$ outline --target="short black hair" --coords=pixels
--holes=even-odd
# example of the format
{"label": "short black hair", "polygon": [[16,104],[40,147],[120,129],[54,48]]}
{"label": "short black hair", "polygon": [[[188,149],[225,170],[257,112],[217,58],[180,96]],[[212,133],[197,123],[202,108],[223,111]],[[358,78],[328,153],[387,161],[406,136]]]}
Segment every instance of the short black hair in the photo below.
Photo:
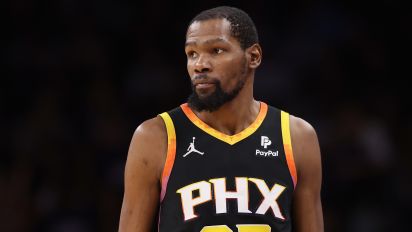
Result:
{"label": "short black hair", "polygon": [[231,36],[237,39],[242,49],[246,49],[254,44],[259,42],[258,38],[258,34],[254,23],[247,13],[240,9],[234,7],[224,6],[221,6],[203,11],[197,15],[190,21],[189,26],[196,21],[203,21],[211,19],[227,19],[230,23]]}

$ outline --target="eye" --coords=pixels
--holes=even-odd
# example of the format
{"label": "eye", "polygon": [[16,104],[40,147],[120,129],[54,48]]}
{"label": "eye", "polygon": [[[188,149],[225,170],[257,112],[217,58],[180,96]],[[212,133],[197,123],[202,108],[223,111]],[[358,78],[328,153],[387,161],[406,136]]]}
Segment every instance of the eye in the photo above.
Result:
{"label": "eye", "polygon": [[193,51],[189,51],[188,53],[187,51],[187,57],[190,58],[196,58],[197,57],[197,53]]}
{"label": "eye", "polygon": [[219,54],[223,53],[224,50],[220,48],[214,48],[214,52],[215,54]]}

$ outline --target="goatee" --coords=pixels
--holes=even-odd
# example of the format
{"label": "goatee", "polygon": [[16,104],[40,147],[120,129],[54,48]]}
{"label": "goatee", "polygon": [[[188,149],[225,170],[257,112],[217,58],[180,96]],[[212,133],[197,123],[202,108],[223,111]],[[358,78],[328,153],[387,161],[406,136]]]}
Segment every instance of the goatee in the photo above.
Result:
{"label": "goatee", "polygon": [[196,91],[196,87],[192,84],[192,93],[188,99],[188,103],[191,108],[199,112],[204,111],[212,112],[218,110],[221,106],[235,98],[243,87],[245,83],[245,79],[241,79],[237,84],[233,90],[229,92],[225,92],[221,87],[221,84],[219,80],[214,80],[215,87],[215,91],[207,96],[203,97],[199,96]]}

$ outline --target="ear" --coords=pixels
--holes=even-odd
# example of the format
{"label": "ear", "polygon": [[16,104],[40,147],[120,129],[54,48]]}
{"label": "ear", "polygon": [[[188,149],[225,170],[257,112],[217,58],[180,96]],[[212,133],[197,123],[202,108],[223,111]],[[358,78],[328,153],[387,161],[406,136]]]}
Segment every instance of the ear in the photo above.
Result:
{"label": "ear", "polygon": [[249,67],[252,69],[256,69],[260,64],[262,60],[262,50],[259,44],[257,43],[255,44],[254,44],[248,48],[246,50],[247,57],[249,58]]}

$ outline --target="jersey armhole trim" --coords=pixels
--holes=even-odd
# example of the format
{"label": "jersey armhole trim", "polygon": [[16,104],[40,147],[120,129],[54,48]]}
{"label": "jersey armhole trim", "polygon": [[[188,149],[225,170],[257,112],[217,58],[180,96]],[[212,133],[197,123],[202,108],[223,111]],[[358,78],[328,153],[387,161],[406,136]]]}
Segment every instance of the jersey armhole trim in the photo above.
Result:
{"label": "jersey armhole trim", "polygon": [[293,181],[294,187],[295,188],[296,188],[297,180],[297,173],[294,158],[291,140],[290,129],[290,116],[287,112],[281,111],[281,122],[282,136],[284,149],[287,163],[289,171]]}
{"label": "jersey armhole trim", "polygon": [[167,132],[168,144],[166,159],[162,174],[161,181],[160,179],[161,185],[161,189],[160,202],[162,202],[164,197],[165,197],[166,191],[167,186],[170,175],[174,164],[176,151],[176,139],[175,128],[172,120],[170,116],[167,112],[163,112],[165,113],[160,114],[161,117],[164,121],[166,128]]}

